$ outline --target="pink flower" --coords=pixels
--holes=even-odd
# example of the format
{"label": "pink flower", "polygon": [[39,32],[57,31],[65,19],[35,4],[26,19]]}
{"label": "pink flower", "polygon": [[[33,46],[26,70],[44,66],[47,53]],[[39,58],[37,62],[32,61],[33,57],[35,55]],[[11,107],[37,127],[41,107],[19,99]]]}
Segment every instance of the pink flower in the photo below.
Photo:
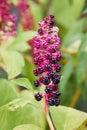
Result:
{"label": "pink flower", "polygon": [[60,75],[58,73],[60,72],[61,68],[59,62],[61,59],[61,53],[59,52],[60,44],[60,39],[57,33],[58,33],[58,28],[54,26],[54,15],[50,15],[43,20],[45,21],[40,21],[39,23],[39,27],[37,35],[33,38],[33,42],[34,62],[35,66],[36,64],[36,69],[34,70],[34,74],[35,76],[39,76],[39,79],[34,81],[35,88],[36,87],[38,87],[42,85],[43,84],[45,85],[44,92],[44,94],[40,93],[35,94],[36,101],[37,100],[39,101],[43,98],[41,97],[45,97],[47,104],[54,106],[52,105],[58,106],[60,101],[59,98],[61,94],[58,90],[58,84],[60,81]]}

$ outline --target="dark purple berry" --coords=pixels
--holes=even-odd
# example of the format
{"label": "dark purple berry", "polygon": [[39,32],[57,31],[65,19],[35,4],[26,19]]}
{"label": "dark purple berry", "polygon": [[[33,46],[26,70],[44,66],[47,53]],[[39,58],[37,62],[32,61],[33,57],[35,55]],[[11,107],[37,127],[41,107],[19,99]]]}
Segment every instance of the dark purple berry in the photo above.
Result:
{"label": "dark purple berry", "polygon": [[56,48],[52,46],[51,46],[49,50],[50,53],[55,53],[56,52]]}
{"label": "dark purple berry", "polygon": [[48,101],[48,102],[50,106],[54,106],[55,104],[55,99],[54,98],[50,98]]}
{"label": "dark purple berry", "polygon": [[45,25],[46,24],[48,23],[48,17],[44,18]]}
{"label": "dark purple berry", "polygon": [[35,93],[35,98],[38,102],[39,101],[43,98],[42,97],[38,92],[36,95]]}
{"label": "dark purple berry", "polygon": [[42,62],[43,60],[44,59],[40,56],[38,56],[38,62]]}
{"label": "dark purple berry", "polygon": [[61,76],[62,75],[58,74],[55,76],[59,78],[60,81]]}
{"label": "dark purple berry", "polygon": [[54,98],[58,98],[61,94],[62,93],[58,91],[54,93]]}
{"label": "dark purple berry", "polygon": [[50,20],[49,24],[51,28],[52,26],[53,28],[54,22],[54,20]]}
{"label": "dark purple berry", "polygon": [[60,72],[61,68],[61,66],[59,64],[56,68],[56,72]]}
{"label": "dark purple berry", "polygon": [[38,67],[38,72],[39,74],[43,73],[43,68],[42,67]]}
{"label": "dark purple berry", "polygon": [[52,20],[54,17],[54,16],[55,15],[51,14],[49,15]]}
{"label": "dark purple berry", "polygon": [[37,58],[34,58],[34,64],[37,65],[38,63],[38,62]]}
{"label": "dark purple berry", "polygon": [[55,77],[53,80],[54,85],[55,84],[58,84],[60,80],[59,77]]}
{"label": "dark purple berry", "polygon": [[39,85],[39,84],[38,80],[35,80],[34,83],[35,87],[38,87]]}
{"label": "dark purple berry", "polygon": [[33,71],[34,75],[37,76],[38,74],[38,73],[37,69]]}
{"label": "dark purple berry", "polygon": [[45,91],[47,94],[51,93],[53,89],[50,87],[46,87]]}
{"label": "dark purple berry", "polygon": [[51,78],[55,78],[55,73],[53,72],[51,72],[48,77]]}
{"label": "dark purple berry", "polygon": [[40,28],[39,30],[38,28],[38,32],[41,36],[43,34],[43,30]]}
{"label": "dark purple berry", "polygon": [[46,40],[47,43],[50,43],[51,42],[51,38],[48,37]]}
{"label": "dark purple berry", "polygon": [[52,56],[52,54],[51,53],[47,53],[46,55],[45,53],[45,58],[51,60]]}
{"label": "dark purple berry", "polygon": [[44,85],[48,85],[50,83],[50,79],[48,77],[44,77],[43,81]]}
{"label": "dark purple berry", "polygon": [[52,58],[50,62],[52,64],[56,64],[57,62],[58,61],[54,58]]}
{"label": "dark purple berry", "polygon": [[45,70],[48,71],[52,70],[52,68],[50,64],[46,65],[45,66]]}
{"label": "dark purple berry", "polygon": [[55,106],[58,106],[60,104],[60,100],[58,99],[56,99],[55,102]]}

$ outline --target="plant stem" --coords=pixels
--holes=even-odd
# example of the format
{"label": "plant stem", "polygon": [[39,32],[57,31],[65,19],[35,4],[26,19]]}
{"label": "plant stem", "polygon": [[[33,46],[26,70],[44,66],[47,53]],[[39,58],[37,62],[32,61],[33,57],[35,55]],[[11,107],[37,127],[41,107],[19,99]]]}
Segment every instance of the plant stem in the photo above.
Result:
{"label": "plant stem", "polygon": [[69,103],[69,107],[74,107],[76,103],[77,102],[80,95],[80,90],[81,89],[77,88],[75,93],[72,99],[70,105]]}
{"label": "plant stem", "polygon": [[47,0],[47,2],[44,6],[45,11],[44,9],[45,13],[44,11],[44,16],[48,15],[49,10],[52,3],[52,0]]}
{"label": "plant stem", "polygon": [[48,104],[46,98],[45,99],[45,111],[46,117],[50,130],[55,130],[54,126],[50,117],[49,112]]}

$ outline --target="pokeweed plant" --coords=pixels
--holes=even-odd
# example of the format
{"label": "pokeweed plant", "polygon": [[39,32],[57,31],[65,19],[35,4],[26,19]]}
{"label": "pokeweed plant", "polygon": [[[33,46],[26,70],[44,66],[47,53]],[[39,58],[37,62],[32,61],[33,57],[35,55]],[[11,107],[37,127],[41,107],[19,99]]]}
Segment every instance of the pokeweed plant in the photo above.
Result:
{"label": "pokeweed plant", "polygon": [[[60,80],[60,75],[58,73],[61,69],[61,65],[60,67],[59,62],[61,59],[61,54],[58,50],[60,46],[60,39],[57,33],[58,32],[58,28],[55,26],[54,25],[54,15],[50,14],[52,15],[50,15],[43,20],[45,21],[40,21],[39,24],[38,34],[33,38],[33,43],[32,41],[33,47],[34,59],[34,63],[37,67],[34,71],[34,75],[37,76],[39,76],[39,79],[34,81],[35,88],[36,87],[40,87],[43,83],[45,86],[44,91],[45,89],[45,93],[37,93],[35,94],[35,98],[38,102],[39,101],[43,98],[45,98],[46,111],[48,114],[48,105],[53,106],[58,106],[60,102],[60,100],[59,98],[61,94],[58,90],[58,84]],[[49,128],[52,129],[54,128]],[[50,127],[52,127],[51,125]]]}
{"label": "pokeweed plant", "polygon": [[56,73],[59,72],[61,69],[61,67],[58,62],[59,62],[61,58],[61,54],[58,50],[60,46],[60,38],[58,36],[57,31],[58,33],[58,29],[55,25],[54,27],[54,15],[50,15],[43,20],[45,21],[40,21],[39,24],[40,28],[38,30],[38,34],[33,38],[34,56],[34,63],[37,67],[34,71],[34,75],[37,76],[39,75],[39,79],[34,81],[35,88],[43,84],[47,87],[45,87],[45,92],[44,94],[40,94],[40,93],[35,94],[35,97],[37,101],[40,101],[42,97],[44,97],[46,101],[46,104],[53,105],[59,105],[59,99],[57,99],[60,95],[61,94],[58,90],[57,92],[58,86],[58,84],[60,80],[60,75]]}
{"label": "pokeweed plant", "polygon": [[[27,17],[20,12],[23,6],[25,11],[23,11],[28,13],[29,6],[26,0],[20,0],[16,6],[14,0],[12,4],[12,2],[4,0],[0,0],[0,33],[1,31],[0,40],[0,130],[25,130],[23,129],[30,130],[85,130],[87,125],[87,114],[71,108],[59,105],[60,103],[60,95],[61,95],[59,86],[59,82],[62,83],[61,77],[59,73],[61,69],[59,62],[61,59],[61,54],[59,50],[60,46],[60,39],[58,33],[58,28],[54,24],[54,15],[50,15],[43,20],[39,22],[39,28],[37,33],[28,26],[30,30],[28,32],[25,27],[26,21],[23,25],[23,19]],[[34,75],[39,78],[34,81],[34,85],[30,82],[30,78],[26,78],[27,76],[23,71],[26,69],[27,72],[28,70],[31,77],[30,70],[32,66],[29,65],[31,58],[29,57],[32,53],[29,53],[30,45],[33,52],[34,63],[37,68],[33,71]],[[20,18],[23,17],[21,22],[21,19],[17,25],[18,20],[16,15],[13,15],[11,9],[14,6],[19,12]],[[26,90],[20,91],[19,86],[26,88]],[[28,60],[29,71],[26,65],[26,60]],[[44,89],[43,93],[41,89]],[[39,11],[38,15],[41,12]],[[31,45],[30,42],[30,38],[31,40]],[[33,5],[35,6],[35,2]],[[30,16],[28,19],[29,20]],[[27,43],[28,40],[28,45]],[[73,66],[68,66],[71,67]],[[23,74],[21,75],[18,74]],[[33,61],[32,62],[33,65]]]}

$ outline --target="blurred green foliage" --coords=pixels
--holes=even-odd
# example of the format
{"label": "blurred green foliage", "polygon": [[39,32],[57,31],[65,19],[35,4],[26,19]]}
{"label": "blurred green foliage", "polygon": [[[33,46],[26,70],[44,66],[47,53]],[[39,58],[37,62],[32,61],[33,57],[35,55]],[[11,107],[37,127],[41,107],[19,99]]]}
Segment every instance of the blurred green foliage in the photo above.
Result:
{"label": "blurred green foliage", "polygon": [[[44,101],[41,101],[41,103],[37,103],[34,98],[34,92],[36,92],[33,82],[36,77],[33,74],[33,70],[35,67],[33,63],[32,50],[29,41],[37,32],[38,25],[38,21],[43,19],[46,16],[52,12],[55,16],[55,24],[60,28],[59,34],[61,38],[61,47],[60,49],[62,53],[62,59],[61,64],[62,68],[61,75],[62,76],[60,84],[60,90],[62,94],[61,99],[61,105],[64,105],[68,107],[59,106],[58,109],[54,107],[50,108],[50,115],[53,122],[57,130],[86,130],[87,118],[87,114],[83,112],[77,111],[67,106],[74,107],[78,106],[78,110],[83,105],[82,103],[83,99],[85,102],[86,112],[87,110],[87,101],[86,97],[87,93],[87,13],[86,0],[52,0],[54,1],[48,0],[27,0],[31,10],[34,21],[34,28],[31,30],[23,30],[22,23],[18,22],[17,32],[17,36],[15,38],[11,37],[10,41],[6,44],[0,44],[0,130],[21,130],[25,129],[27,130],[31,129],[38,130],[49,130],[48,123],[47,123],[45,115],[43,111]],[[19,1],[20,0],[9,0],[9,2],[13,2],[16,7]],[[20,86],[26,89],[28,89],[23,91],[19,90]],[[44,90],[38,89],[42,92]],[[21,78],[20,73],[22,76]],[[80,106],[79,104],[80,101]]]}

